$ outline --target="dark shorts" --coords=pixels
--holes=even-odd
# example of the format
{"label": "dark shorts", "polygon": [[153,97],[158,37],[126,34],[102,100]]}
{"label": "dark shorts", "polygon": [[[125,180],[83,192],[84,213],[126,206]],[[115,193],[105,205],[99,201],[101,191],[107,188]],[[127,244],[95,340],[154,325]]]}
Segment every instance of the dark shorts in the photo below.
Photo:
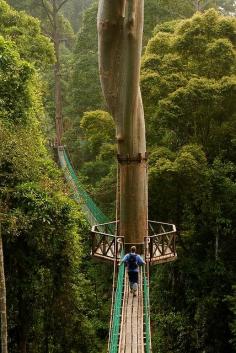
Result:
{"label": "dark shorts", "polygon": [[129,278],[129,282],[132,283],[138,283],[138,272],[130,271],[128,273]]}

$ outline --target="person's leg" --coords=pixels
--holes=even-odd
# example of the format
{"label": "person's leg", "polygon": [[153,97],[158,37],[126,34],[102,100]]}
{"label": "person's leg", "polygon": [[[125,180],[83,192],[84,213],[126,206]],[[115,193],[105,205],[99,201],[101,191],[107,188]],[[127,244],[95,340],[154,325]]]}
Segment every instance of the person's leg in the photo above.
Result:
{"label": "person's leg", "polygon": [[135,297],[136,295],[136,294],[138,287],[138,272],[134,272],[133,275],[133,282],[134,280],[133,285],[133,293]]}
{"label": "person's leg", "polygon": [[137,286],[138,288],[137,283],[134,283],[133,287],[133,291],[132,291],[134,296],[136,296],[137,288]]}
{"label": "person's leg", "polygon": [[133,272],[131,271],[128,272],[129,280],[129,284],[131,292],[133,292],[133,283],[134,285],[133,276]]}

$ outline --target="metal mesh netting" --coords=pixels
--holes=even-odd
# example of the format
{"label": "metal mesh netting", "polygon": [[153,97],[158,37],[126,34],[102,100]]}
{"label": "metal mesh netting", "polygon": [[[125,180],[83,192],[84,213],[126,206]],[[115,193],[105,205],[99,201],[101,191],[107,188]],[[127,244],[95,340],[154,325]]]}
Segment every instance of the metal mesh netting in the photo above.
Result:
{"label": "metal mesh netting", "polygon": [[91,225],[108,222],[107,218],[94,202],[87,192],[86,192],[84,188],[78,179],[66,153],[64,149],[61,148],[58,152],[60,162],[61,166],[65,171],[66,168],[69,173],[69,176],[66,172],[66,177],[69,182],[73,181],[73,182],[76,187],[76,191],[73,197],[80,203],[82,208],[85,212],[88,219]]}
{"label": "metal mesh netting", "polygon": [[149,296],[149,287],[148,282],[145,271],[144,274],[143,284],[144,298],[144,316],[145,330],[146,342],[145,349],[145,353],[151,353],[151,349],[150,324],[150,315]]}
{"label": "metal mesh netting", "polygon": [[[122,263],[119,268],[117,283],[117,287],[115,295],[115,299],[113,309],[113,313],[112,326],[109,345],[109,353],[118,353],[119,337],[121,317],[121,316],[123,297],[124,278],[125,272],[125,267],[124,263]],[[124,253],[122,252],[121,256],[123,257]]]}

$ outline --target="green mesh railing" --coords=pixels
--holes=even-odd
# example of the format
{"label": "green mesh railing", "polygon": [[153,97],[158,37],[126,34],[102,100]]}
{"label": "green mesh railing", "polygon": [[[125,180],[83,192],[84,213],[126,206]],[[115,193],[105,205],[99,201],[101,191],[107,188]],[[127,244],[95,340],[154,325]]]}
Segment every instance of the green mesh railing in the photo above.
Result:
{"label": "green mesh railing", "polygon": [[[121,321],[121,316],[123,297],[124,279],[125,271],[125,267],[124,263],[122,263],[119,268],[118,276],[117,281],[117,285],[113,307],[113,311],[112,326],[110,336],[109,349],[109,353],[118,353],[120,325]],[[121,257],[121,259],[124,255],[123,251]]]}
{"label": "green mesh railing", "polygon": [[149,294],[149,286],[147,278],[145,271],[144,270],[143,280],[143,284],[144,302],[144,317],[145,331],[144,329],[145,335],[145,353],[151,353],[151,341],[150,318],[150,313]]}
{"label": "green mesh railing", "polygon": [[107,217],[103,214],[103,213],[97,206],[89,195],[85,190],[84,188],[78,179],[77,175],[76,175],[74,170],[64,149],[63,150],[63,154],[66,164],[66,166],[69,172],[71,177],[77,188],[78,194],[79,195],[74,195],[74,198],[78,201],[83,201],[85,205],[93,216],[96,221],[96,223],[107,223],[108,221]]}

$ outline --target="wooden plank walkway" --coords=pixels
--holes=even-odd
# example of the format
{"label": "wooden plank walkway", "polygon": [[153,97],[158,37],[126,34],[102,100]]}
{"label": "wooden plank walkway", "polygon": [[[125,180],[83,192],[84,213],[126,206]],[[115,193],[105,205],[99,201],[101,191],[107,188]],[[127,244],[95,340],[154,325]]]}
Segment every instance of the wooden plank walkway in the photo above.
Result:
{"label": "wooden plank walkway", "polygon": [[125,277],[124,292],[122,313],[121,324],[120,336],[119,347],[119,353],[144,353],[144,348],[143,325],[143,301],[142,278],[142,270],[140,267],[139,280],[139,284],[136,297],[130,292],[127,272]]}

